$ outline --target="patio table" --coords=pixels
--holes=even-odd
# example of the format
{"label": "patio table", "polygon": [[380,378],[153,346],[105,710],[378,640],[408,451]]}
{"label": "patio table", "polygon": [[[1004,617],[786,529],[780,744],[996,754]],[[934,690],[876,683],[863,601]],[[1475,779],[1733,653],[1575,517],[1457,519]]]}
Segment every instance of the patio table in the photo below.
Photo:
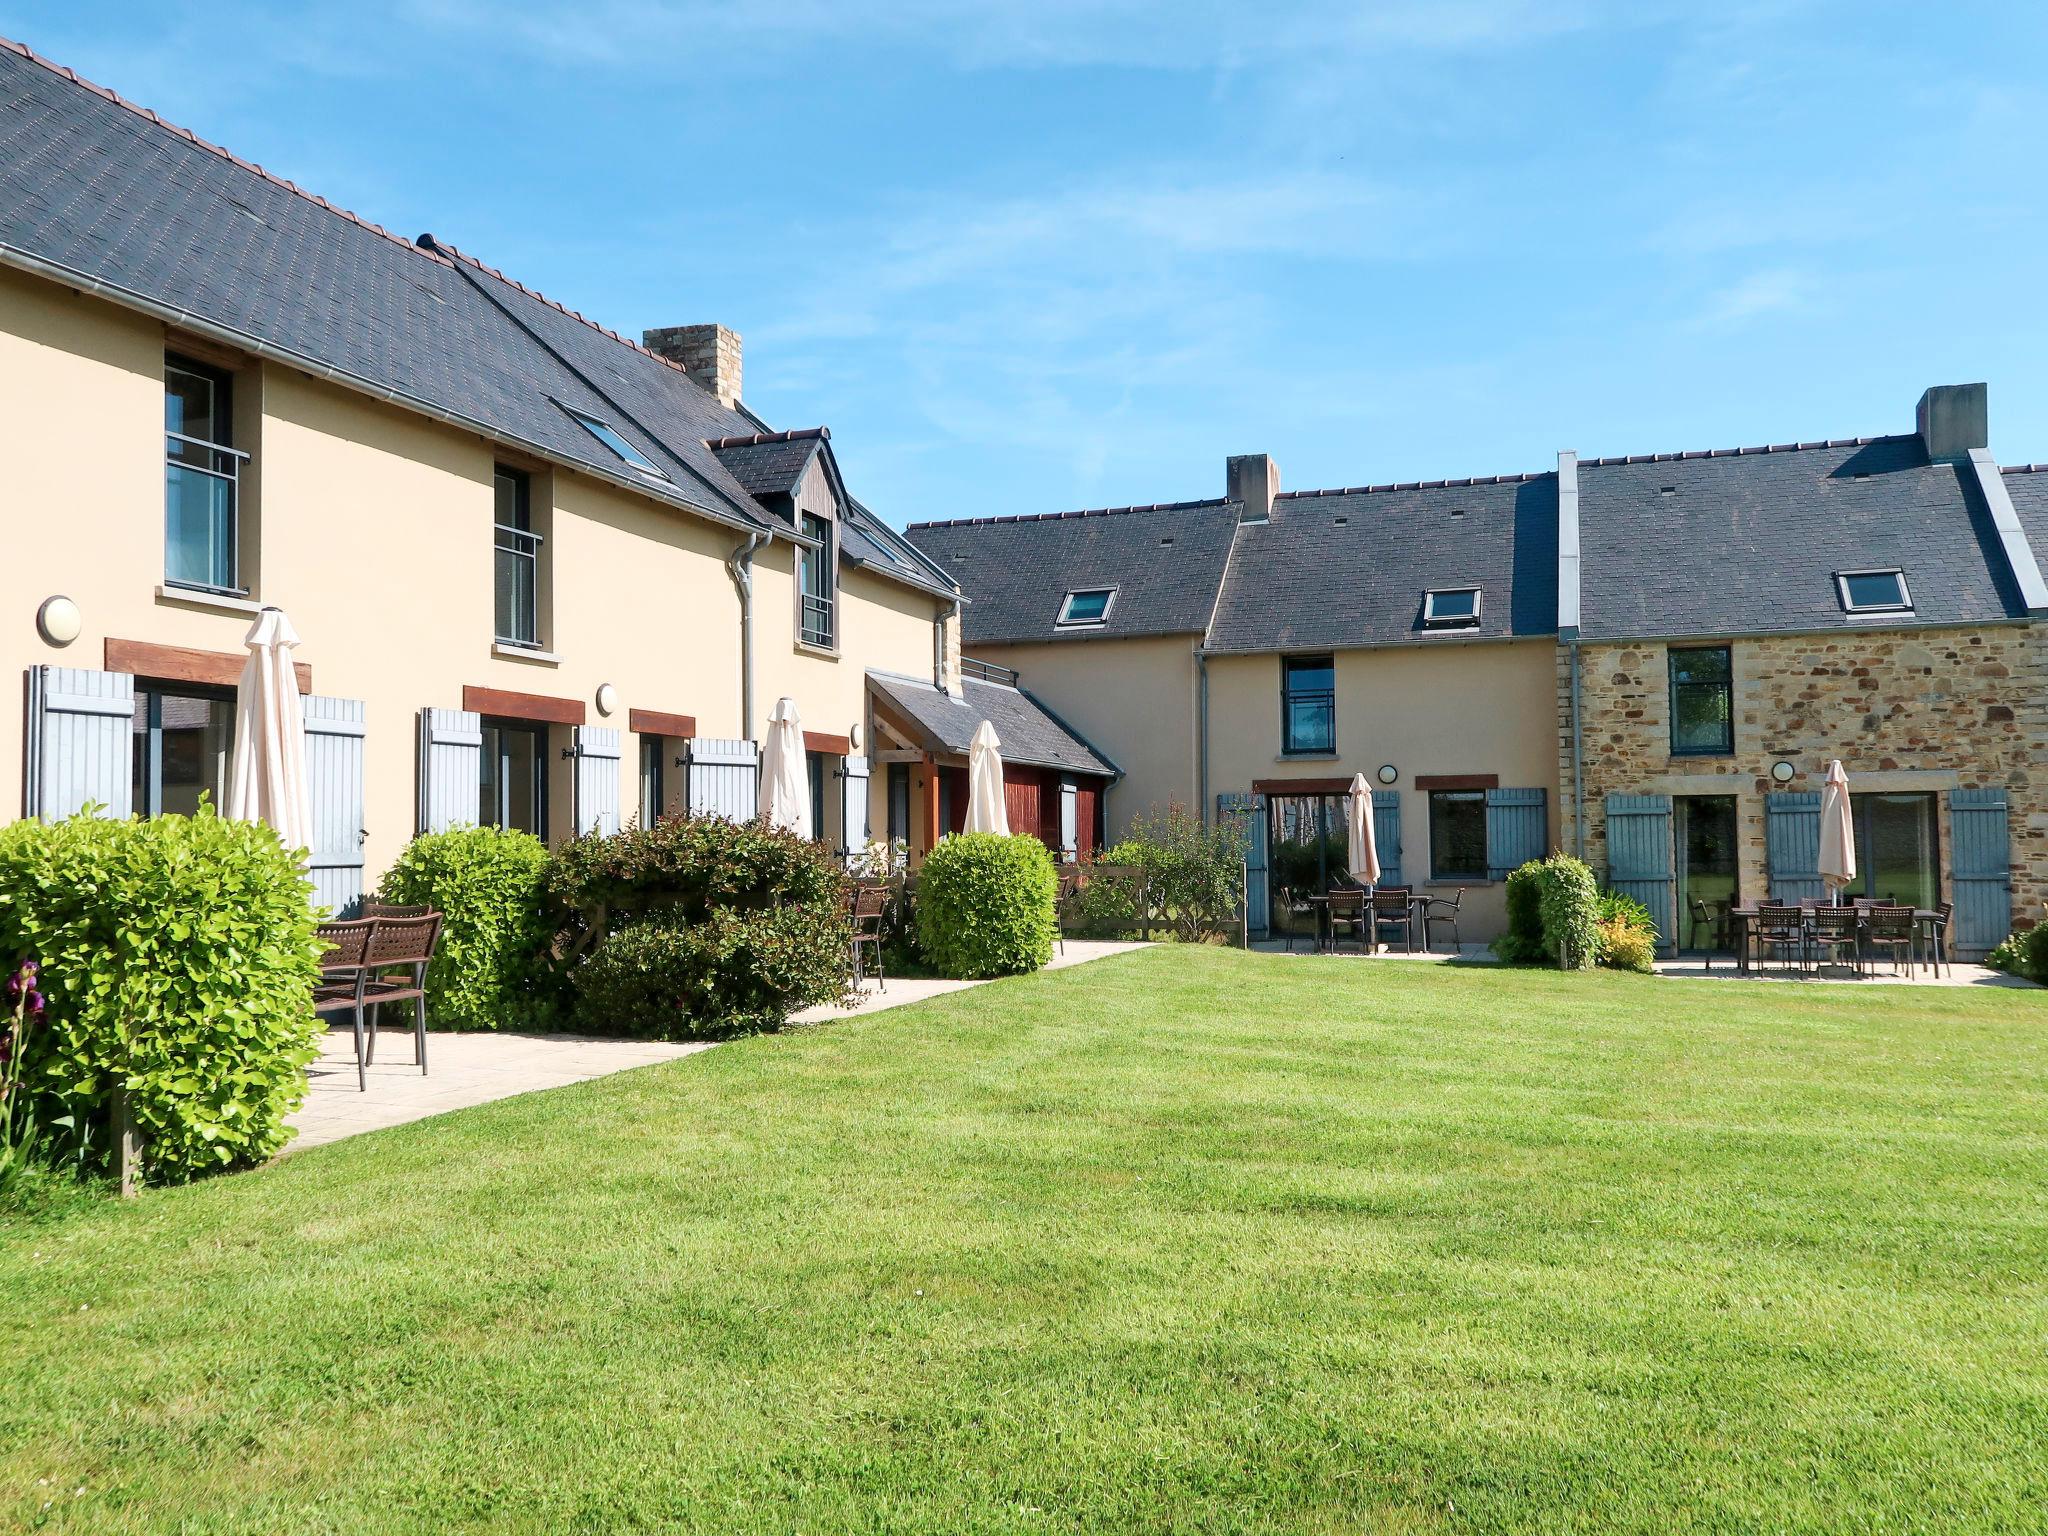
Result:
{"label": "patio table", "polygon": [[[1299,899],[1313,908],[1316,914],[1316,950],[1319,954],[1332,952],[1334,940],[1331,927],[1329,893],[1303,895]],[[1426,911],[1431,898],[1425,895],[1411,894],[1407,899],[1407,924],[1411,951],[1416,947],[1419,934],[1426,953]],[[1366,912],[1369,930],[1376,933],[1369,897]],[[1377,951],[1376,937],[1367,953]]]}
{"label": "patio table", "polygon": [[[1728,913],[1738,973],[1745,975],[1750,973],[1749,952],[1750,923],[1760,914],[1755,906],[1731,906]],[[1930,909],[1915,908],[1913,914],[1916,935],[1925,937],[1929,956],[1937,953],[1935,938],[1942,915]],[[1910,964],[1919,965],[1920,938],[1916,937]],[[1802,908],[1802,928],[1810,927],[1810,920],[1806,915],[1814,908]],[[1860,933],[1866,920],[1859,914],[1857,925]]]}

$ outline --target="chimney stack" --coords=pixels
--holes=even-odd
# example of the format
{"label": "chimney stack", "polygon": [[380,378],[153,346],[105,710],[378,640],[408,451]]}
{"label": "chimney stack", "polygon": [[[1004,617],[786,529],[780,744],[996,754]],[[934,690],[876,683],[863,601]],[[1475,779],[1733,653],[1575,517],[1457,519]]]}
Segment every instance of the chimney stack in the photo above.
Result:
{"label": "chimney stack", "polygon": [[1921,395],[1916,412],[1917,430],[1931,461],[1966,459],[1973,448],[1988,448],[1988,385],[1979,383],[1930,387]]}
{"label": "chimney stack", "polygon": [[741,398],[742,340],[739,334],[719,324],[699,324],[650,329],[643,332],[643,344],[647,349],[682,366],[698,385],[714,396],[727,410],[735,407]]}
{"label": "chimney stack", "polygon": [[1227,499],[1240,503],[1239,523],[1258,523],[1270,520],[1275,499],[1280,489],[1278,467],[1268,455],[1229,456],[1226,462]]}

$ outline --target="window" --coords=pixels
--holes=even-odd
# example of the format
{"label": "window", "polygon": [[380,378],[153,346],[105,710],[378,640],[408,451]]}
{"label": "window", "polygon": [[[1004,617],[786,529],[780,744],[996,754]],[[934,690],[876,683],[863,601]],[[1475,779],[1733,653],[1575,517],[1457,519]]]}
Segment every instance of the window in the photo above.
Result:
{"label": "window", "polygon": [[544,839],[547,835],[546,811],[547,787],[546,726],[527,722],[486,718],[482,723],[479,825],[519,829]]}
{"label": "window", "polygon": [[239,471],[249,456],[230,447],[230,377],[219,371],[169,355],[165,367],[166,503],[165,584],[240,595],[237,548]]}
{"label": "window", "polygon": [[235,706],[233,694],[225,690],[173,692],[137,687],[132,721],[131,771],[132,807],[139,815],[194,814],[203,796],[217,809],[225,810],[233,745]]}
{"label": "window", "polygon": [[643,828],[652,826],[662,817],[664,806],[664,776],[665,746],[664,739],[658,736],[643,736],[640,741],[639,756],[639,823]]}
{"label": "window", "polygon": [[826,834],[825,797],[827,778],[825,753],[810,751],[805,754],[810,800],[810,836],[813,841],[823,842]]}
{"label": "window", "polygon": [[1481,621],[1481,594],[1478,588],[1434,589],[1425,594],[1423,621],[1426,627],[1441,628],[1476,627]]}
{"label": "window", "polygon": [[830,520],[806,513],[801,521],[804,534],[820,541],[817,548],[800,550],[800,636],[805,643],[825,647],[834,645],[834,527]]}
{"label": "window", "polygon": [[1105,623],[1116,594],[1116,588],[1072,590],[1065,594],[1056,622],[1059,627],[1097,626]]}
{"label": "window", "polygon": [[557,401],[558,405],[581,426],[622,460],[643,473],[657,478],[668,479],[667,475],[648,458],[607,423]]}
{"label": "window", "polygon": [[1431,873],[1432,880],[1486,881],[1489,871],[1487,852],[1487,811],[1485,790],[1431,790],[1429,798]]}
{"label": "window", "polygon": [[1729,647],[1672,649],[1668,655],[1671,732],[1672,755],[1725,755],[1733,753],[1732,718],[1732,661]]}
{"label": "window", "polygon": [[1283,658],[1283,752],[1287,754],[1334,754],[1334,662],[1331,656]]}
{"label": "window", "polygon": [[1851,790],[1851,817],[1855,833],[1858,882],[1845,893],[1932,910],[1939,899],[1939,862],[1936,795],[1928,793],[1856,793]]}
{"label": "window", "polygon": [[1894,568],[1841,572],[1835,576],[1843,609],[1848,612],[1902,612],[1911,610],[1912,603],[1902,570]]}
{"label": "window", "polygon": [[892,847],[898,842],[908,843],[910,832],[910,769],[906,763],[889,763],[886,772],[886,831],[888,840]]}
{"label": "window", "polygon": [[526,647],[539,646],[537,599],[541,536],[532,530],[531,481],[526,473],[500,465],[494,471],[495,511],[494,585],[496,638],[503,643]]}

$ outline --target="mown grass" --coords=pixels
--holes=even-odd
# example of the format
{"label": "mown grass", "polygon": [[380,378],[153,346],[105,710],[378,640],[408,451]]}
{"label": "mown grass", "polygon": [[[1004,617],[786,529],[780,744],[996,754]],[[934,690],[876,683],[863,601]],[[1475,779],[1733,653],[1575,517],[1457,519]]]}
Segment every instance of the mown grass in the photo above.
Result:
{"label": "mown grass", "polygon": [[1742,985],[1297,959],[1171,947],[975,991],[313,1150],[262,1172],[17,1225],[0,1238],[0,1525],[142,1532],[628,1531],[2039,1531],[2048,1475],[2048,994]]}

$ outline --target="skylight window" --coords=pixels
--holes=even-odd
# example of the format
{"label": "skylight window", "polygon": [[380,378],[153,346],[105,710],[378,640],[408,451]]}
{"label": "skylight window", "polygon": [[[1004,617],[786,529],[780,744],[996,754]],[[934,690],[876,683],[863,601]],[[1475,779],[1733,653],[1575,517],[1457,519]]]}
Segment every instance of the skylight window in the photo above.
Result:
{"label": "skylight window", "polygon": [[669,477],[645,455],[607,423],[557,401],[561,409],[622,460],[641,472],[664,480]]}
{"label": "skylight window", "polygon": [[1903,572],[1896,568],[1839,572],[1835,577],[1843,609],[1849,613],[1910,611],[1913,605]]}
{"label": "skylight window", "polygon": [[1481,593],[1477,587],[1430,590],[1425,597],[1423,620],[1425,627],[1438,628],[1476,627],[1480,623],[1481,607]]}
{"label": "skylight window", "polygon": [[1056,622],[1058,627],[1082,627],[1099,626],[1105,623],[1116,594],[1115,588],[1069,590],[1065,595]]}

